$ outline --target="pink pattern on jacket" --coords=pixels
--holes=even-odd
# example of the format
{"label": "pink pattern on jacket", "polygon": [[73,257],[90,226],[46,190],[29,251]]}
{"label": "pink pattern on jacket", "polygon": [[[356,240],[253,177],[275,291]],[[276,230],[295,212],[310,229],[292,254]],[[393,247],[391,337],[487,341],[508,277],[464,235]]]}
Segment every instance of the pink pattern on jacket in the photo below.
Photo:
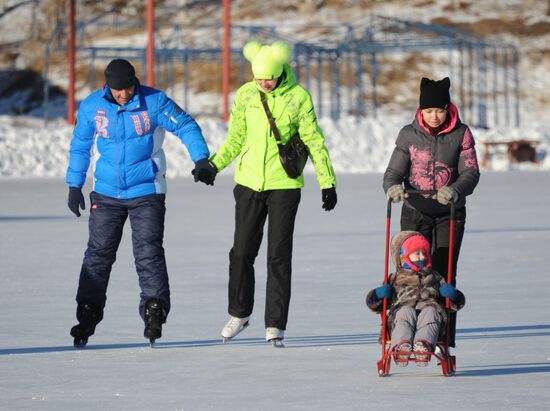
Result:
{"label": "pink pattern on jacket", "polygon": [[[411,184],[423,191],[438,189],[449,184],[454,168],[449,167],[447,164],[440,162],[436,162],[434,166],[430,150],[420,150],[414,146],[410,146],[409,151],[411,162],[411,170],[409,180]],[[432,184],[435,180],[435,186]]]}
{"label": "pink pattern on jacket", "polygon": [[412,185],[423,191],[432,190],[433,172],[432,167],[429,166],[432,159],[431,153],[429,149],[425,150],[421,150],[413,146],[409,146],[409,151],[411,164],[410,175],[409,179]]}
{"label": "pink pattern on jacket", "polygon": [[472,134],[469,128],[467,128],[465,133],[461,144],[462,150],[460,156],[463,157],[465,167],[476,169],[479,169],[478,165],[477,158],[474,146],[474,142]]}

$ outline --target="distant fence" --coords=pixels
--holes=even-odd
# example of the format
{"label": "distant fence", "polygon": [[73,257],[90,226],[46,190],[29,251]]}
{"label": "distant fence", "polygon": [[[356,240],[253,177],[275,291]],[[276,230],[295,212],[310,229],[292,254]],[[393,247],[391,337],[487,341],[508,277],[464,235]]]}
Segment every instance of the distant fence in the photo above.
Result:
{"label": "distant fence", "polygon": [[[520,125],[520,94],[518,76],[518,50],[511,45],[488,41],[448,27],[400,20],[381,16],[371,15],[347,25],[323,25],[308,27],[286,24],[270,27],[232,25],[231,74],[231,88],[234,92],[238,86],[251,79],[250,68],[241,53],[244,42],[255,37],[267,42],[282,38],[294,46],[293,64],[297,80],[311,92],[318,116],[336,119],[347,115],[376,117],[381,110],[415,109],[417,100],[420,75],[438,79],[447,74],[451,77],[453,101],[459,106],[463,120],[474,126]],[[222,51],[218,41],[221,37],[221,26],[199,26],[187,27],[173,26],[167,41],[157,40],[155,61],[156,85],[174,95],[188,111],[195,115],[221,116],[221,73]],[[131,59],[142,71],[141,78],[145,78],[145,47],[128,47],[94,46],[86,36],[89,26],[81,25],[79,31],[81,40],[77,52],[77,63],[87,62],[87,84],[91,90],[98,88],[103,82],[102,69],[110,59],[117,57]],[[58,27],[46,52],[46,64],[50,57],[52,47],[63,50],[63,27]],[[404,95],[381,95],[380,90],[391,82],[399,84]],[[189,44],[189,30],[204,30],[203,44]],[[430,70],[439,66],[439,75]]]}

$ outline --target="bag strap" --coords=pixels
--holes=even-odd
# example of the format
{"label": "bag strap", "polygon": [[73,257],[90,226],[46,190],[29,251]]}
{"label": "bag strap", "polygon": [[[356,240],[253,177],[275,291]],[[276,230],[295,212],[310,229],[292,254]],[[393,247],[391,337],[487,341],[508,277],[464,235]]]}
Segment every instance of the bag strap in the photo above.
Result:
{"label": "bag strap", "polygon": [[279,145],[280,143],[281,145],[281,137],[278,129],[277,128],[271,112],[268,106],[265,95],[263,92],[259,92],[260,94],[261,101],[263,106],[272,131]]}

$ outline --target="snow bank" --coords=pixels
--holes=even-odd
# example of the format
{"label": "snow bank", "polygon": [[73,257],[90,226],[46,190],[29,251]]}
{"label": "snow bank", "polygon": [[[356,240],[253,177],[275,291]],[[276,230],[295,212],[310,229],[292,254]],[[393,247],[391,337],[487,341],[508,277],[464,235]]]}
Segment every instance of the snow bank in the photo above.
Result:
{"label": "snow bank", "polygon": [[[0,177],[64,177],[68,161],[68,151],[72,134],[72,126],[62,119],[47,121],[33,117],[13,116],[0,116]],[[410,118],[393,115],[377,119],[350,117],[334,121],[328,118],[322,118],[319,122],[325,134],[331,157],[337,173],[364,173],[384,171],[394,146],[395,139],[400,128],[409,122]],[[526,139],[541,141],[537,148],[539,164],[521,163],[511,164],[504,153],[493,155],[486,169],[492,170],[529,169],[550,169],[550,157],[545,154],[550,152],[550,126],[533,124],[519,129],[493,129],[489,130],[473,129],[474,135],[478,144],[478,159],[483,156],[483,141]],[[164,145],[169,167],[167,174],[169,178],[184,176],[188,176],[193,166],[183,145],[175,136],[168,135]],[[221,120],[205,119],[198,120],[212,152],[216,151],[224,141],[226,134],[226,126]],[[310,163],[305,172],[312,173],[313,169]]]}

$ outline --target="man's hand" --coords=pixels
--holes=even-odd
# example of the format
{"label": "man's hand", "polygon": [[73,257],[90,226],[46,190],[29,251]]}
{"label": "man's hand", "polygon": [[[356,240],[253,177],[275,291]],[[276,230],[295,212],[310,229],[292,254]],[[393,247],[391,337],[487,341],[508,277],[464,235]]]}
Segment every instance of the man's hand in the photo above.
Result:
{"label": "man's hand", "polygon": [[78,217],[82,216],[81,215],[79,208],[83,210],[85,209],[85,201],[82,192],[81,188],[75,187],[69,187],[68,204],[69,209]]}
{"label": "man's hand", "polygon": [[210,162],[208,158],[204,158],[199,160],[195,163],[195,167],[192,171],[195,183],[200,181],[203,182],[207,185],[214,185],[214,181],[217,173],[217,168]]}

